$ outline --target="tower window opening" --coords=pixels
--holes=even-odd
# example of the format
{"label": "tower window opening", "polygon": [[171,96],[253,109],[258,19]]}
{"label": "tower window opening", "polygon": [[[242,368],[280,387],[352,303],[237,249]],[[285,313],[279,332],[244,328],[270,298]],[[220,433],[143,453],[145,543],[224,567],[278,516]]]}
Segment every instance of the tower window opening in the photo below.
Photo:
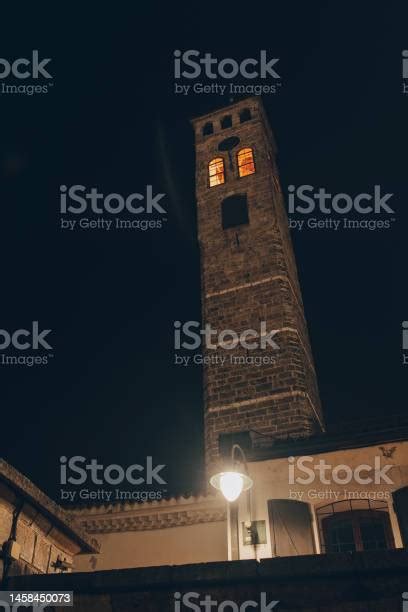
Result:
{"label": "tower window opening", "polygon": [[224,117],[223,118],[221,121],[221,128],[224,129],[231,127],[232,127],[232,116],[230,115],[228,115]]}
{"label": "tower window opening", "polygon": [[214,129],[213,128],[213,123],[211,122],[207,122],[203,127],[202,132],[203,136],[207,136],[208,135],[213,134]]}
{"label": "tower window opening", "polygon": [[237,155],[238,163],[238,167],[239,177],[247,176],[255,173],[255,166],[253,152],[253,148],[244,148],[239,151]]}
{"label": "tower window opening", "polygon": [[230,196],[224,199],[221,205],[222,221],[222,227],[224,230],[230,228],[250,223],[249,222],[247,200],[247,196],[244,194]]}
{"label": "tower window opening", "polygon": [[241,123],[246,122],[252,118],[250,109],[246,108],[239,113],[240,124]]}
{"label": "tower window opening", "polygon": [[212,187],[225,183],[225,172],[224,161],[222,157],[212,159],[209,163],[208,167],[209,179],[209,186]]}

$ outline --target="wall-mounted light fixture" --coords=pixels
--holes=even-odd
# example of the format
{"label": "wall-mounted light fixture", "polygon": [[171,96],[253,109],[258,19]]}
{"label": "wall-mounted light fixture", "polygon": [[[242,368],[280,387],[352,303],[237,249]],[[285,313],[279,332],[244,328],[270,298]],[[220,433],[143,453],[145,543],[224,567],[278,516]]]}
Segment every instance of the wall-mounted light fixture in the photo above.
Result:
{"label": "wall-mounted light fixture", "polygon": [[[238,444],[233,444],[231,451],[231,462],[230,469],[217,473],[210,478],[210,484],[216,489],[221,491],[225,498],[230,502],[236,501],[242,492],[248,490],[253,486],[253,482],[248,473],[247,463],[244,451],[242,449]],[[241,460],[236,457],[237,452],[240,452]]]}

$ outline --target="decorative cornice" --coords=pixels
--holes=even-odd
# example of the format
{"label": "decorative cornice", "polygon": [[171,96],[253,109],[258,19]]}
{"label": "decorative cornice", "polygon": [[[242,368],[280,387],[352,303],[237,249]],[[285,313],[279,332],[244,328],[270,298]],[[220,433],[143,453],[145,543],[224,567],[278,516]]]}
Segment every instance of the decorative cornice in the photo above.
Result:
{"label": "decorative cornice", "polygon": [[70,512],[86,532],[90,534],[135,531],[145,531],[222,521],[226,521],[226,511],[225,502],[222,497],[216,494],[203,495],[186,497],[175,497],[168,499],[156,500],[143,503],[132,502],[97,505],[71,509]]}
{"label": "decorative cornice", "polygon": [[125,513],[130,511],[137,512],[141,514],[152,513],[156,511],[164,511],[168,509],[178,509],[182,506],[214,505],[220,505],[221,498],[218,494],[182,496],[166,498],[165,497],[159,500],[147,500],[144,502],[131,501],[102,504],[104,503],[75,506],[71,506],[66,510],[71,514],[76,516],[87,515],[95,515]]}
{"label": "decorative cornice", "polygon": [[79,519],[82,526],[88,533],[93,534],[136,531],[145,531],[177,527],[181,527],[204,523],[226,521],[226,510],[222,508],[209,510],[190,510],[139,515],[116,516],[90,517],[86,519]]}

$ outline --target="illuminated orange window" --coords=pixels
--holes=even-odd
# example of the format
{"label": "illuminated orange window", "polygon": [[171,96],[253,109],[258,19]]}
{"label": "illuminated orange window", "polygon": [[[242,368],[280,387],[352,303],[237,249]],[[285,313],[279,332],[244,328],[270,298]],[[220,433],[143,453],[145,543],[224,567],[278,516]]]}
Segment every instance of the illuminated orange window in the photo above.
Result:
{"label": "illuminated orange window", "polygon": [[209,183],[211,187],[225,183],[225,177],[224,162],[223,158],[219,157],[220,158],[215,158],[209,162]]}
{"label": "illuminated orange window", "polygon": [[243,177],[255,173],[255,167],[253,154],[253,150],[250,148],[244,148],[239,151],[237,156],[238,158],[238,165],[239,177]]}

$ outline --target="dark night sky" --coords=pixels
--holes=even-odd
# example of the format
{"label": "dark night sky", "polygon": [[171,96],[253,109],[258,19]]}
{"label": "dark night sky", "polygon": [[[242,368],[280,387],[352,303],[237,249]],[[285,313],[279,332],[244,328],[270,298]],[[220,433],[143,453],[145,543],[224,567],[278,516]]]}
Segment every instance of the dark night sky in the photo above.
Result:
{"label": "dark night sky", "polygon": [[[47,367],[0,367],[1,421],[1,455],[57,500],[60,455],[81,455],[124,465],[143,461],[146,454],[167,465],[166,476],[170,493],[198,488],[203,465],[201,369],[173,366],[173,321],[200,320],[199,254],[196,242],[193,135],[189,119],[229,103],[225,96],[174,95],[173,50],[197,49],[220,58],[258,57],[260,48],[278,58],[282,84],[279,94],[263,97],[279,149],[278,163],[284,192],[288,184],[308,184],[351,194],[371,192],[377,183],[384,192],[394,193],[395,222],[390,230],[295,232],[293,238],[325,415],[328,423],[405,412],[407,368],[401,365],[401,321],[408,318],[406,247],[406,168],[408,96],[402,96],[401,50],[408,48],[408,10],[404,2],[305,2],[237,3],[122,3],[87,6],[71,3],[21,7],[3,19],[1,58],[30,57],[33,48],[48,58],[54,84],[47,95],[0,95],[0,138],[2,289],[0,329],[28,328],[33,320],[52,330],[53,359]],[[168,222],[163,230],[68,232],[60,230],[59,185],[96,186],[104,194],[141,192],[151,183],[155,193],[165,192]]]}

